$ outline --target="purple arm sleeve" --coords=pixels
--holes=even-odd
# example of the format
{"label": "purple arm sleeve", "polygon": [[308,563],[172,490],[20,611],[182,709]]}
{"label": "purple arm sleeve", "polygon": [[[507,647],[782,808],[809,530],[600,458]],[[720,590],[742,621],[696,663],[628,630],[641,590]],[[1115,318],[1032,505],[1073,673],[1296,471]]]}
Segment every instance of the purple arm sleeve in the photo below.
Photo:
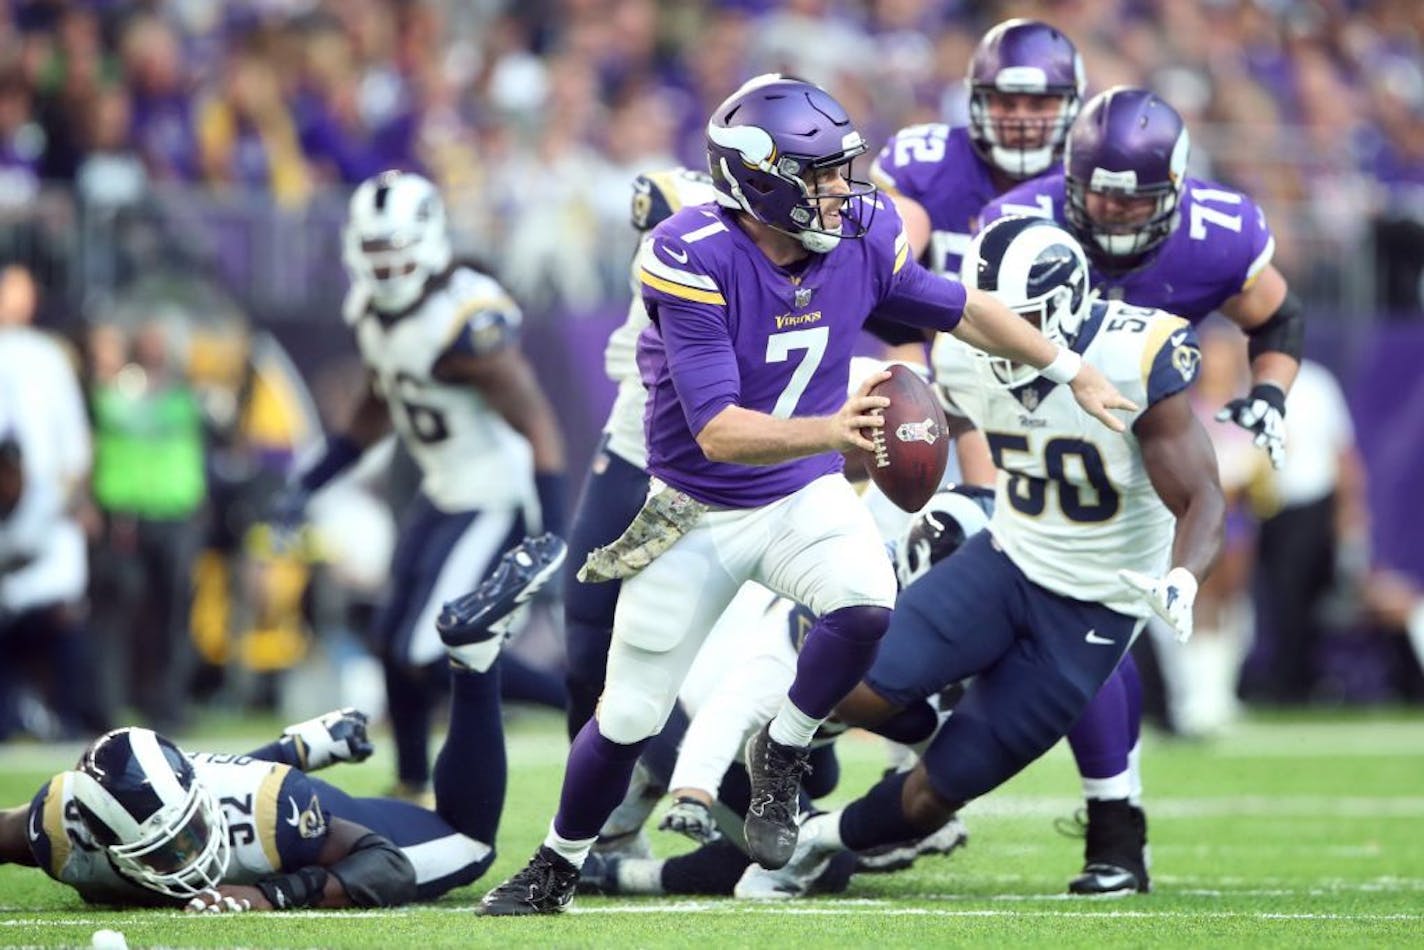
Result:
{"label": "purple arm sleeve", "polygon": [[735,351],[728,333],[725,308],[680,301],[674,304],[665,299],[658,303],[658,325],[665,346],[669,371],[691,433],[696,436],[710,420],[728,406],[734,404],[740,396],[740,378]]}
{"label": "purple arm sleeve", "polygon": [[948,332],[958,324],[966,303],[966,291],[962,284],[935,274],[914,261],[907,261],[891,279],[888,291],[878,304],[875,312],[877,316],[891,321],[928,329]]}

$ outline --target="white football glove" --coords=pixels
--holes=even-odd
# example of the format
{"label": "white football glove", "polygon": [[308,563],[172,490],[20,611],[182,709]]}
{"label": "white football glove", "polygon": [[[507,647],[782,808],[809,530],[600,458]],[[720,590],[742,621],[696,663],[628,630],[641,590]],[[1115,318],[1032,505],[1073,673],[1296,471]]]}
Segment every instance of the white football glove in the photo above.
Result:
{"label": "white football glove", "polygon": [[282,734],[294,739],[301,770],[305,772],[315,771],[339,762],[362,762],[372,754],[373,746],[367,734],[368,721],[365,714],[351,707],[345,707],[287,727]]}
{"label": "white football glove", "polygon": [[1247,396],[1229,401],[1216,415],[1217,421],[1231,421],[1254,434],[1254,445],[1266,449],[1273,468],[1281,469],[1285,462],[1285,395],[1280,387],[1269,383],[1255,384]]}
{"label": "white football glove", "polygon": [[700,844],[709,844],[719,839],[721,835],[708,805],[695,798],[684,796],[678,798],[665,815],[659,825],[659,830],[676,832],[685,836]]}
{"label": "white football glove", "polygon": [[1181,567],[1172,568],[1163,578],[1155,578],[1139,572],[1124,569],[1118,571],[1119,577],[1136,591],[1139,597],[1152,608],[1155,613],[1175,630],[1179,643],[1186,643],[1193,633],[1193,607],[1198,588],[1198,582],[1191,572]]}

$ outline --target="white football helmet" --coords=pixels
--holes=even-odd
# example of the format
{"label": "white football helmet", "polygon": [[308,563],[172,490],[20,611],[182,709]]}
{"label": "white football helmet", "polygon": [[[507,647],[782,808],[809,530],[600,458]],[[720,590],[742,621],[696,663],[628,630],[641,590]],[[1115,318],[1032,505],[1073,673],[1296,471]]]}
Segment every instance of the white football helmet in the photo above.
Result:
{"label": "white football helmet", "polygon": [[[988,292],[1037,327],[1047,338],[1063,346],[1071,346],[1078,334],[1091,304],[1088,261],[1078,241],[1064,229],[1045,217],[1012,216],[997,219],[976,235],[964,257],[961,276],[965,287]],[[974,350],[988,368],[991,381],[1004,388],[1014,388],[1031,381],[1039,374],[1036,368]]]}
{"label": "white football helmet", "polygon": [[74,799],[82,822],[121,872],[134,883],[174,898],[187,899],[222,883],[231,856],[228,823],[212,792],[201,783],[191,761],[169,740],[144,728],[121,728],[101,736],[86,749],[72,778]]}
{"label": "white football helmet", "polygon": [[373,304],[383,312],[401,311],[417,301],[428,280],[448,268],[452,255],[443,202],[435,186],[426,177],[390,169],[363,182],[355,190],[350,201],[348,219],[343,235],[343,260],[353,279],[369,286]]}

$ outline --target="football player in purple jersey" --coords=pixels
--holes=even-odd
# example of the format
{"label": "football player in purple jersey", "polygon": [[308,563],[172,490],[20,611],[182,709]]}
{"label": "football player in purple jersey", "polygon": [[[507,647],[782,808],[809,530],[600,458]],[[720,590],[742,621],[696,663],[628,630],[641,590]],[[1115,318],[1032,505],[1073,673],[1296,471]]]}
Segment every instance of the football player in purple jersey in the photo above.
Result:
{"label": "football player in purple jersey", "polygon": [[[1062,169],[1023,184],[991,202],[982,212],[982,225],[1006,215],[1037,214],[1051,217],[1079,238],[1090,260],[1093,284],[1107,298],[1167,311],[1196,323],[1218,310],[1248,334],[1253,386],[1249,393],[1228,403],[1217,416],[1249,429],[1277,467],[1284,459],[1284,399],[1298,369],[1303,337],[1302,308],[1271,261],[1275,243],[1260,209],[1242,192],[1186,175],[1190,137],[1178,112],[1148,90],[1117,87],[1093,97],[1068,132]],[[1135,750],[1141,715],[1140,685],[1130,655],[1069,734],[1088,798],[1085,872],[1069,886],[1076,892],[1098,893],[1145,883],[1146,820],[1140,806]]]}
{"label": "football player in purple jersey", "polygon": [[744,581],[754,579],[807,607],[819,618],[808,635],[786,702],[769,724],[750,739],[746,754],[752,789],[746,829],[749,851],[764,867],[781,867],[795,849],[798,792],[811,735],[872,662],[895,598],[895,577],[871,519],[841,474],[843,451],[872,446],[861,430],[884,424],[872,411],[888,403],[867,393],[885,374],[872,377],[848,400],[846,394],[853,345],[870,313],[955,336],[1066,381],[1085,410],[1116,433],[1124,428],[1110,410],[1133,407],[1104,378],[987,295],[935,276],[912,260],[899,216],[870,183],[849,179],[850,164],[867,146],[842,106],[823,88],[773,73],[749,80],[713,112],[706,134],[717,203],[684,208],[659,225],[640,253],[640,277],[651,323],[639,339],[638,361],[650,394],[645,419],[651,486],[648,501],[622,538],[590,555],[580,573],[586,579],[623,579],[599,712],[572,742],[559,808],[547,836],[527,866],[481,901],[483,915],[557,913],[571,902],[581,866],[608,815],[622,801],[638,752],[669,716],[684,676],[708,631]]}
{"label": "football player in purple jersey", "polygon": [[1228,403],[1217,416],[1252,431],[1257,445],[1266,449],[1275,468],[1285,460],[1284,400],[1299,368],[1304,324],[1300,303],[1272,263],[1274,240],[1261,209],[1241,191],[1186,175],[1190,136],[1178,112],[1145,88],[1114,87],[1092,98],[1068,133],[1062,171],[1028,182],[995,200],[984,210],[983,223],[1011,214],[1035,213],[1052,217],[1078,237],[1090,257],[1095,285],[1103,288],[1106,297],[1174,313],[1195,323],[1218,311],[1242,328],[1248,337],[1253,384],[1249,393]]}

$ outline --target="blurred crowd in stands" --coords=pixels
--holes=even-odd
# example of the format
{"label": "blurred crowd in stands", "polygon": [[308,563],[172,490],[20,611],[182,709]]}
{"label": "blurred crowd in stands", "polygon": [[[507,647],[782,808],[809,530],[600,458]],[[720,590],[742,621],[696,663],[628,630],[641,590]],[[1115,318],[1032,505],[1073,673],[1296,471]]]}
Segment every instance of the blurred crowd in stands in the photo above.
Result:
{"label": "blurred crowd in stands", "polygon": [[[298,452],[348,407],[361,382],[336,316],[343,285],[337,234],[349,186],[386,166],[422,170],[445,191],[459,250],[482,256],[521,300],[533,329],[625,306],[633,231],[626,225],[630,182],[642,170],[705,163],[704,124],[711,108],[752,73],[778,68],[830,85],[876,144],[907,123],[966,120],[965,63],[984,28],[1009,15],[1045,18],[1070,34],[1086,58],[1090,92],[1118,83],[1148,83],[1183,112],[1193,132],[1193,170],[1250,192],[1265,208],[1277,239],[1276,261],[1316,319],[1370,325],[1382,314],[1424,314],[1424,5],[1416,0],[860,0],[685,0],[235,0],[226,3],[11,0],[0,7],[0,277],[0,655],[24,660],[0,663],[0,735],[85,735],[133,710],[167,732],[183,729],[194,696],[271,705],[295,702],[290,718],[380,697],[379,670],[361,657],[362,618],[384,581],[394,516],[412,484],[400,474],[360,472],[312,513],[317,538],[278,538],[262,522],[265,501]],[[1295,469],[1273,478],[1263,456],[1228,426],[1215,428],[1224,482],[1238,504],[1228,554],[1203,596],[1196,657],[1163,672],[1164,720],[1184,734],[1213,732],[1235,715],[1237,670],[1249,698],[1279,703],[1424,695],[1415,656],[1424,656],[1424,596],[1416,578],[1372,566],[1363,468],[1341,387],[1316,365],[1291,394]],[[1389,631],[1409,674],[1364,684],[1337,675],[1326,642],[1334,632],[1366,628]],[[1203,415],[1239,389],[1240,335],[1210,334]],[[82,563],[34,596],[16,594],[15,572],[55,555]],[[16,528],[16,501],[50,484],[42,542]],[[16,426],[34,428],[43,459],[8,451]],[[1172,679],[1221,684],[1218,694],[1187,705]],[[341,675],[305,689],[290,684],[325,668]],[[1246,663],[1254,629],[1267,631],[1254,660]],[[557,642],[531,650],[557,664]]]}
{"label": "blurred crowd in stands", "polygon": [[[1386,310],[1419,310],[1424,180],[1424,6],[1413,0],[1005,0],[695,0],[661,4],[651,0],[235,0],[223,3],[11,0],[0,37],[0,203],[13,209],[33,201],[45,182],[63,183],[85,205],[112,211],[174,184],[243,190],[246,202],[296,212],[314,205],[330,186],[351,185],[386,166],[422,170],[445,190],[462,245],[497,262],[505,279],[533,305],[588,307],[618,288],[631,237],[624,225],[627,184],[638,171],[675,164],[703,165],[703,125],[711,108],[750,74],[786,70],[829,85],[876,144],[904,124],[966,119],[965,66],[982,29],[1006,16],[1031,15],[1064,28],[1085,55],[1091,92],[1118,83],[1149,84],[1182,111],[1194,133],[1193,171],[1245,190],[1265,206],[1277,236],[1277,262],[1298,289]],[[1376,268],[1356,266],[1363,251]]]}

